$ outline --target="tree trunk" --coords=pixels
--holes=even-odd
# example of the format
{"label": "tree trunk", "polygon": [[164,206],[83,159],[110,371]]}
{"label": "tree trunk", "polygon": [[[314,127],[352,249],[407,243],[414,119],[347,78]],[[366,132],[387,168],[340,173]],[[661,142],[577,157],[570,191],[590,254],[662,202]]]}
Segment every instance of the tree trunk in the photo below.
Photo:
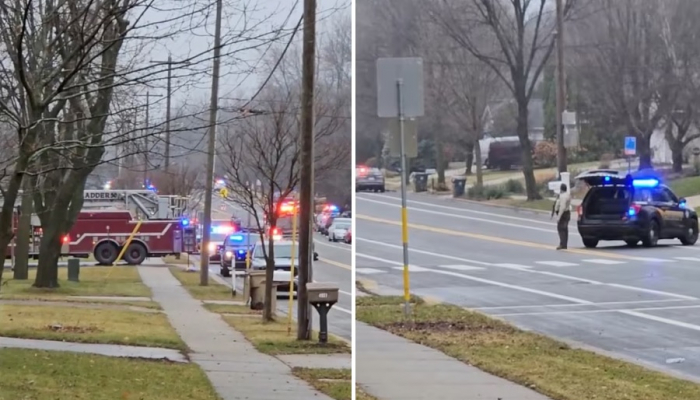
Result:
{"label": "tree trunk", "polygon": [[[272,236],[268,234],[268,246],[266,262],[266,266],[264,304],[263,313],[262,317],[264,322],[268,322],[273,321],[272,298],[272,293],[274,273],[275,264],[274,259],[274,240]],[[270,222],[274,223],[275,221]]]}
{"label": "tree trunk", "polygon": [[682,141],[675,141],[670,144],[672,155],[672,168],[673,172],[677,172],[678,173],[682,172],[683,168],[683,153],[684,147]]}
{"label": "tree trunk", "polygon": [[474,148],[474,152],[476,168],[476,184],[479,188],[483,186],[483,173],[482,168],[483,164],[480,145],[479,146],[478,141]]}
{"label": "tree trunk", "polygon": [[80,171],[74,170],[69,174],[69,184],[64,184],[59,187],[52,187],[48,189],[58,192],[50,204],[42,204],[41,194],[37,192],[34,196],[34,204],[43,229],[43,233],[40,244],[40,251],[37,269],[37,275],[34,286],[44,288],[55,288],[60,287],[57,280],[58,270],[58,261],[60,257],[63,237],[72,227],[83,205],[83,191],[89,170]]}
{"label": "tree trunk", "polygon": [[466,146],[466,162],[465,175],[470,176],[472,173],[472,166],[474,162],[474,158],[475,146],[473,142],[468,142]]}
{"label": "tree trunk", "polygon": [[444,188],[446,183],[445,172],[445,162],[444,157],[443,146],[441,140],[436,138],[435,141],[435,153],[437,176],[437,183],[438,189]]}
{"label": "tree trunk", "polygon": [[532,156],[532,146],[529,138],[528,119],[528,113],[527,102],[524,96],[517,96],[516,100],[518,101],[518,111],[517,130],[522,152],[523,173],[525,182],[527,198],[530,201],[540,199],[541,197],[538,191],[537,184],[534,174],[534,170]]}
{"label": "tree trunk", "polygon": [[653,168],[652,163],[652,158],[650,144],[650,135],[645,134],[640,137],[638,141],[639,163],[639,170],[649,169]]}
{"label": "tree trunk", "polygon": [[36,279],[33,286],[39,288],[59,288],[58,277],[58,261],[60,256],[61,240],[59,229],[56,225],[47,225],[43,225],[43,234],[40,245]]}
{"label": "tree trunk", "polygon": [[15,241],[15,249],[14,254],[15,258],[14,273],[14,280],[28,280],[28,269],[30,238],[32,232],[31,221],[31,217],[33,210],[32,198],[30,191],[34,189],[30,185],[26,184],[29,180],[25,180],[24,191],[21,203],[21,214],[18,219],[17,234]]}

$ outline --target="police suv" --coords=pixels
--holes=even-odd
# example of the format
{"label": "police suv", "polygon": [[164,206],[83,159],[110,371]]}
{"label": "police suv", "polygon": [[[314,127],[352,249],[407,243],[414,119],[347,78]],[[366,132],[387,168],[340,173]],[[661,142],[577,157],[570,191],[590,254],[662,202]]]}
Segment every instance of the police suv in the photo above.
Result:
{"label": "police suv", "polygon": [[593,170],[582,173],[573,179],[585,181],[591,187],[578,208],[578,229],[585,247],[595,248],[601,240],[623,240],[630,246],[635,246],[641,241],[643,246],[648,247],[656,246],[659,239],[679,239],[683,245],[694,245],[698,238],[698,215],[692,208],[687,208],[685,199],[679,198],[656,178],[644,177],[635,177],[612,170]]}

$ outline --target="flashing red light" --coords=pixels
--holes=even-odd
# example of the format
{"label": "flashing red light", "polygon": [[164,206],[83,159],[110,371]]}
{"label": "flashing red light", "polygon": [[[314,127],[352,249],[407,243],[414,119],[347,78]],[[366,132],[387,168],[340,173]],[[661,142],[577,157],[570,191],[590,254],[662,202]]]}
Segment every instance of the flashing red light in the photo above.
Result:
{"label": "flashing red light", "polygon": [[64,243],[69,243],[70,241],[70,237],[69,235],[65,235],[63,238],[63,243],[66,244]]}

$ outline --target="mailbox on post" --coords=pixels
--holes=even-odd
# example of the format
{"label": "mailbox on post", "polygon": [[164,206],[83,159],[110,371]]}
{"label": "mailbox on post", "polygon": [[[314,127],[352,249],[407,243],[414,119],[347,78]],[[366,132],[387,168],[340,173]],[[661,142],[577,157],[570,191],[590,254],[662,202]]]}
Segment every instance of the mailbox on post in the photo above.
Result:
{"label": "mailbox on post", "polygon": [[326,343],[328,339],[328,330],[327,315],[332,306],[338,301],[339,288],[336,285],[325,283],[308,282],[306,285],[309,302],[318,312],[320,317],[319,342],[322,343]]}

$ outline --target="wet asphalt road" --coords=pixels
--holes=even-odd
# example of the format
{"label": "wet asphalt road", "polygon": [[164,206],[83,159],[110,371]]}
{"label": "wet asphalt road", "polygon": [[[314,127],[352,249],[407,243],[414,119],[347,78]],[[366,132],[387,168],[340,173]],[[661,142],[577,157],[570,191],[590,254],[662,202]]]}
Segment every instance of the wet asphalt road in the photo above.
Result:
{"label": "wet asphalt road", "polygon": [[[585,346],[589,346],[658,369],[700,381],[700,246],[683,247],[678,241],[662,241],[658,248],[626,248],[622,242],[604,242],[595,250],[584,249],[573,222],[570,229],[569,251],[556,251],[557,236],[555,223],[545,214],[492,207],[431,195],[409,194],[410,289],[416,294],[475,309],[504,318],[519,326]],[[380,194],[358,193],[356,207],[357,279],[386,293],[400,294],[403,286],[399,195],[395,193]]]}

